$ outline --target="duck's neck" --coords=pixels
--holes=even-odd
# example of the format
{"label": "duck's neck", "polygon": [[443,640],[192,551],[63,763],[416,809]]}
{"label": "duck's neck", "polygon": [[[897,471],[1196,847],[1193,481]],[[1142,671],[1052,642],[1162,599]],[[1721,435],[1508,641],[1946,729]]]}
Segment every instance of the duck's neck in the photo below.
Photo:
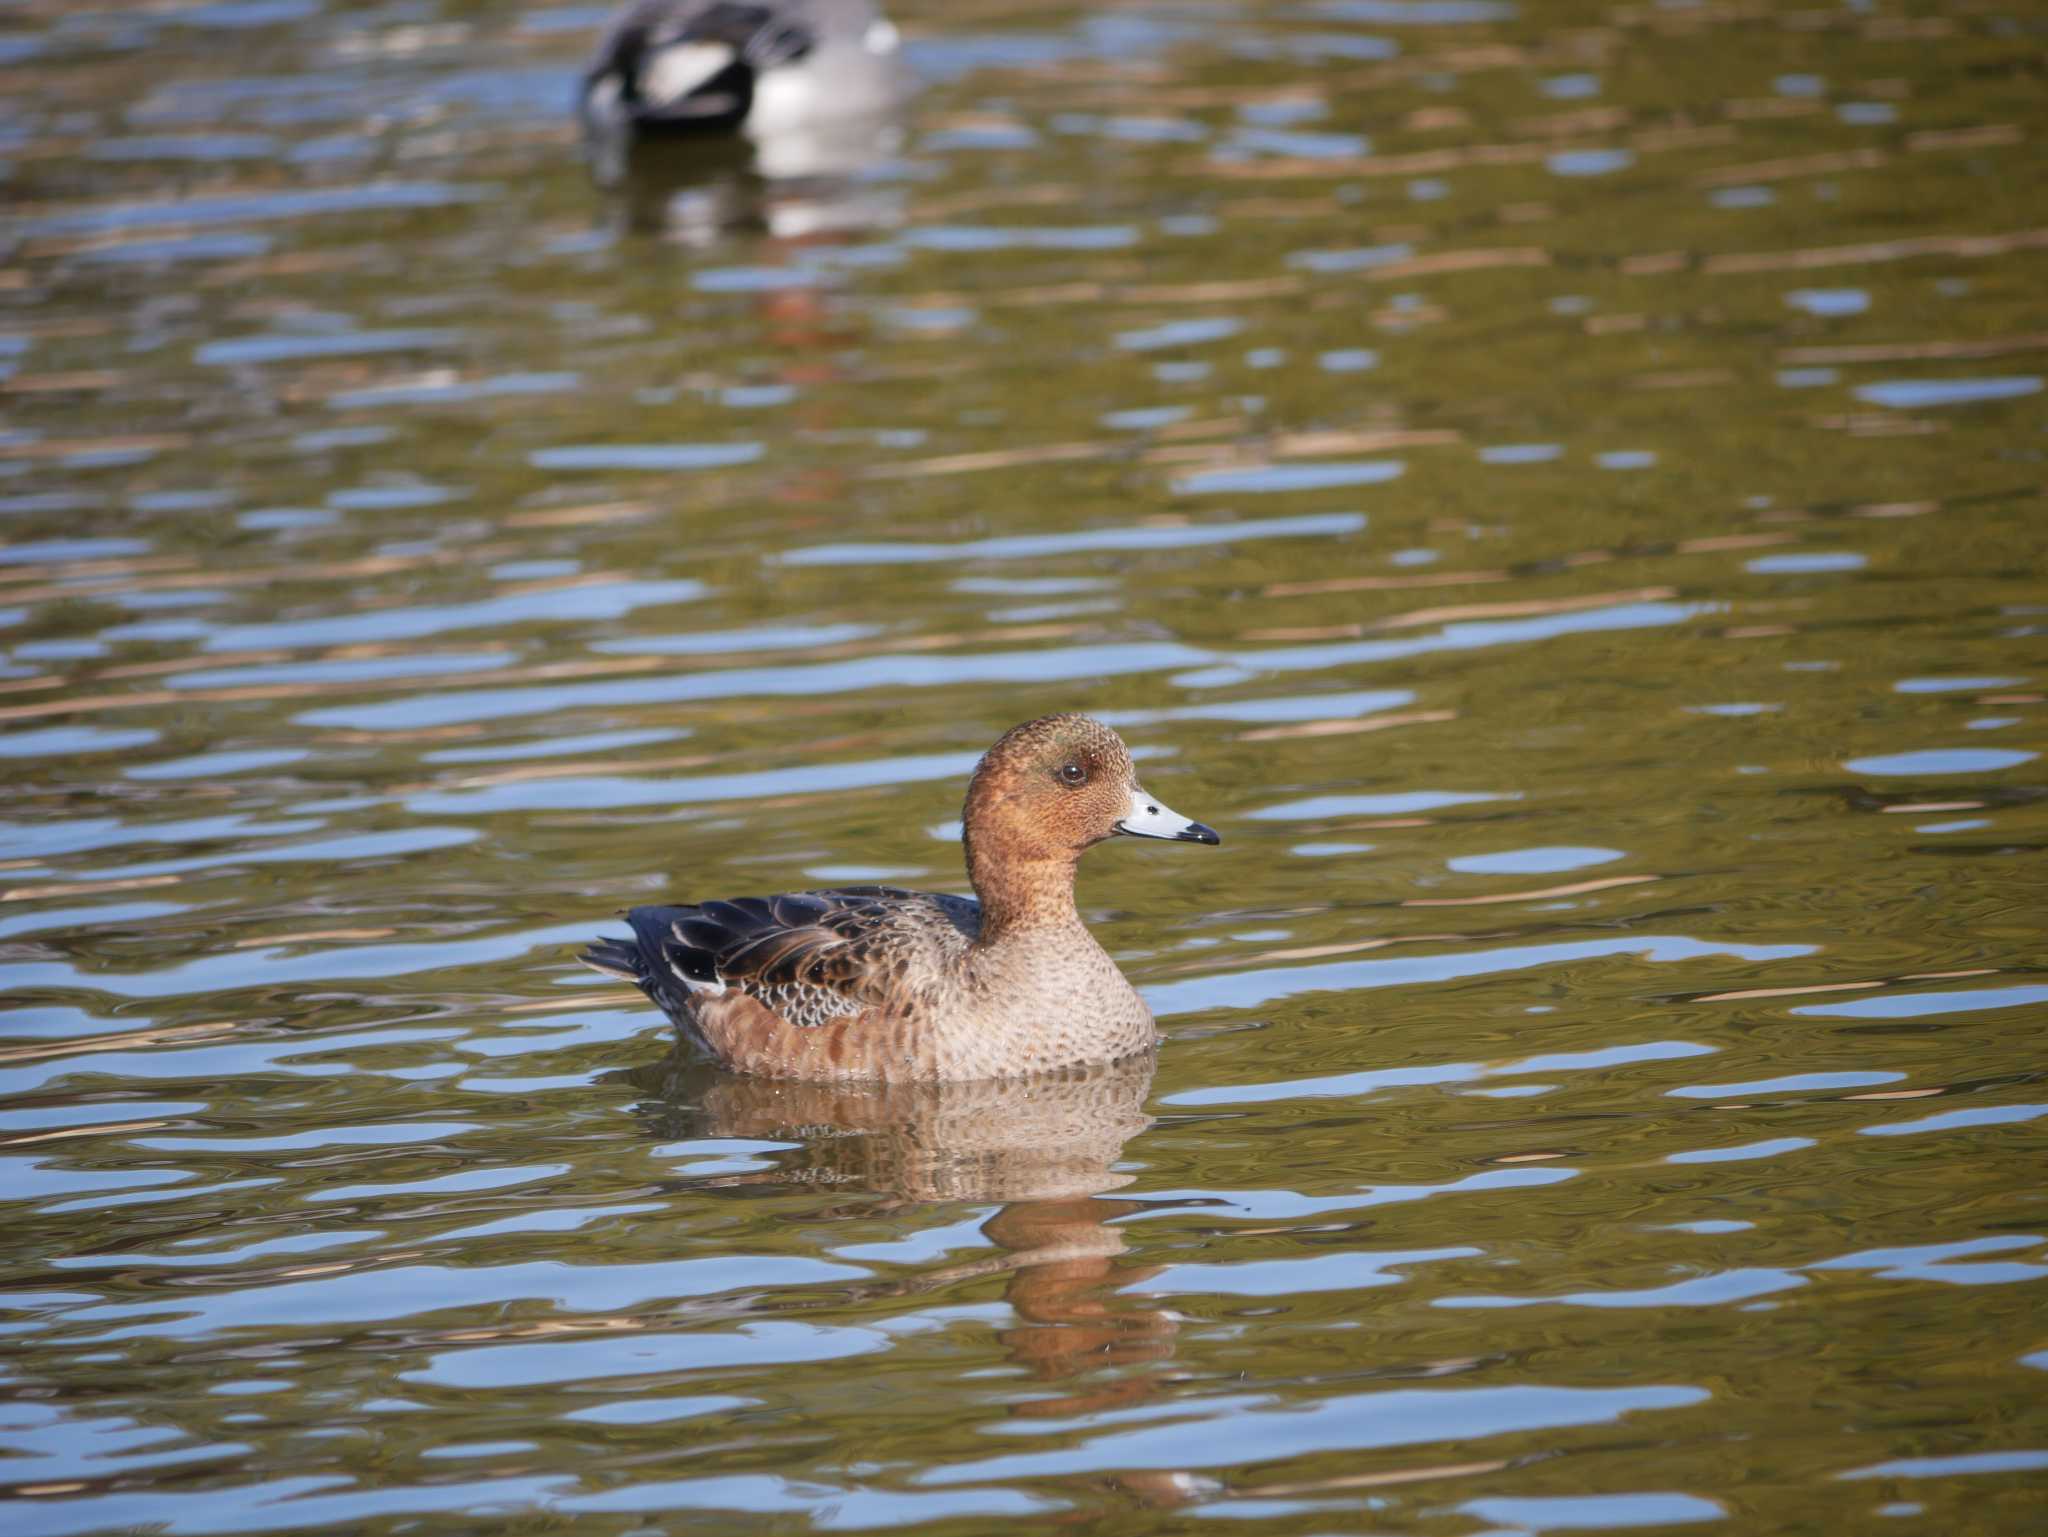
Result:
{"label": "duck's neck", "polygon": [[970,839],[967,850],[968,874],[981,905],[981,924],[978,942],[983,948],[1038,932],[1056,931],[1081,926],[1073,895],[1078,853],[1024,861],[981,853]]}

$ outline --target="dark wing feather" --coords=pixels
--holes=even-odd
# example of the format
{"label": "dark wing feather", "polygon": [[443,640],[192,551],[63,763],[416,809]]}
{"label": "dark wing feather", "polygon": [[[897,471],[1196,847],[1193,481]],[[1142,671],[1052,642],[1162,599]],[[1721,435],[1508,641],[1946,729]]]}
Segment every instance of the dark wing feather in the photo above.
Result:
{"label": "dark wing feather", "polygon": [[699,922],[716,925],[720,942],[712,954],[717,977],[724,983],[750,991],[799,985],[826,987],[854,1003],[883,1001],[872,985],[879,973],[873,964],[878,951],[899,938],[892,923],[901,902],[917,900],[912,892],[886,892],[896,903],[877,902],[885,887],[852,891],[826,891],[774,898],[706,902],[698,907]]}
{"label": "dark wing feather", "polygon": [[[688,1025],[690,990],[676,971],[672,971],[664,955],[663,938],[671,922],[693,910],[679,907],[645,907],[632,910],[626,917],[634,932],[632,939],[607,937],[596,940],[578,956],[584,964],[607,975],[632,982],[678,1023]],[[702,982],[709,976],[691,977]]]}
{"label": "dark wing feather", "polygon": [[641,0],[616,14],[601,37],[586,70],[586,79],[616,71],[631,81],[645,55],[657,48],[684,42],[723,44],[749,67],[757,72],[805,57],[817,43],[813,31],[801,21],[767,5],[736,3],[730,0]]}
{"label": "dark wing feather", "polygon": [[719,0],[694,18],[684,35],[692,39],[710,39],[727,43],[756,73],[804,58],[815,45],[816,37],[802,21],[768,6],[731,3]]}
{"label": "dark wing feather", "polygon": [[800,927],[815,923],[831,910],[831,903],[816,895],[805,893],[781,895],[768,899],[775,921],[785,927]]}
{"label": "dark wing feather", "polygon": [[979,927],[979,905],[969,899],[916,893],[882,886],[862,886],[770,897],[709,901],[692,906],[641,907],[627,914],[635,940],[602,940],[582,956],[592,966],[635,982],[669,1013],[687,1024],[695,986],[706,991],[736,990],[756,997],[793,1022],[807,1023],[875,1006],[901,1006],[921,971],[966,948]]}

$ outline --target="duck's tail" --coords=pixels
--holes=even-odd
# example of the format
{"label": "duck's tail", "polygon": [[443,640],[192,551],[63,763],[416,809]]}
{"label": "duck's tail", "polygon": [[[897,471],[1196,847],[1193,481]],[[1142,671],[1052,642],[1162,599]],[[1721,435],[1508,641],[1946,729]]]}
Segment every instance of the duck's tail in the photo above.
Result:
{"label": "duck's tail", "polygon": [[647,977],[643,954],[634,941],[612,937],[600,937],[580,952],[577,958],[583,965],[604,974],[645,988]]}
{"label": "duck's tail", "polygon": [[623,915],[634,930],[632,937],[600,936],[578,953],[578,960],[591,969],[636,986],[672,1020],[686,1041],[701,1051],[707,1048],[694,1016],[691,986],[661,955],[661,937],[671,932],[674,921],[696,910],[676,907],[641,907]]}

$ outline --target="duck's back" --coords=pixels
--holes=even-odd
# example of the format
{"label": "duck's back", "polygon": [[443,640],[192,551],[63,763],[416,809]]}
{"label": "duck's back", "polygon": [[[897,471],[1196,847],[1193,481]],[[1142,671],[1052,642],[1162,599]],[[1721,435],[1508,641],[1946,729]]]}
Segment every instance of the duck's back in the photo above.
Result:
{"label": "duck's back", "polygon": [[582,957],[591,966],[635,983],[669,1014],[693,1044],[740,1071],[804,1078],[918,1078],[947,1077],[945,1021],[967,1015],[968,953],[980,929],[980,906],[974,899],[869,885],[761,898],[636,908],[626,914],[634,938],[599,940]]}

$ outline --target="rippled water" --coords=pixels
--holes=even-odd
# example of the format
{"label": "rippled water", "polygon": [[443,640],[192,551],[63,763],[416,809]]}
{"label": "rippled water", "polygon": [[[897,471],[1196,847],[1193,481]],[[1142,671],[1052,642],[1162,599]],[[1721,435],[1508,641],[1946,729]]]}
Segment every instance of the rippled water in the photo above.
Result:
{"label": "rippled water", "polygon": [[[1483,1532],[1615,1529],[2038,1531],[2048,1479],[2044,673],[2042,26],[2029,6],[1508,5],[1487,0],[902,8],[923,89],[897,142],[829,174],[761,181],[733,161],[601,197],[581,169],[564,105],[603,6],[281,0],[98,9],[27,0],[0,34],[9,212],[0,267],[0,1124],[8,1217],[0,1465],[6,1531],[1013,1529]],[[962,776],[1003,726],[1068,707],[1119,723],[1169,803],[1222,829],[1221,850],[1109,846],[1086,862],[1082,906],[1161,1017],[1158,1070],[920,1094],[762,1085],[682,1066],[644,1001],[572,965],[571,949],[631,903],[882,879],[956,889]]]}

